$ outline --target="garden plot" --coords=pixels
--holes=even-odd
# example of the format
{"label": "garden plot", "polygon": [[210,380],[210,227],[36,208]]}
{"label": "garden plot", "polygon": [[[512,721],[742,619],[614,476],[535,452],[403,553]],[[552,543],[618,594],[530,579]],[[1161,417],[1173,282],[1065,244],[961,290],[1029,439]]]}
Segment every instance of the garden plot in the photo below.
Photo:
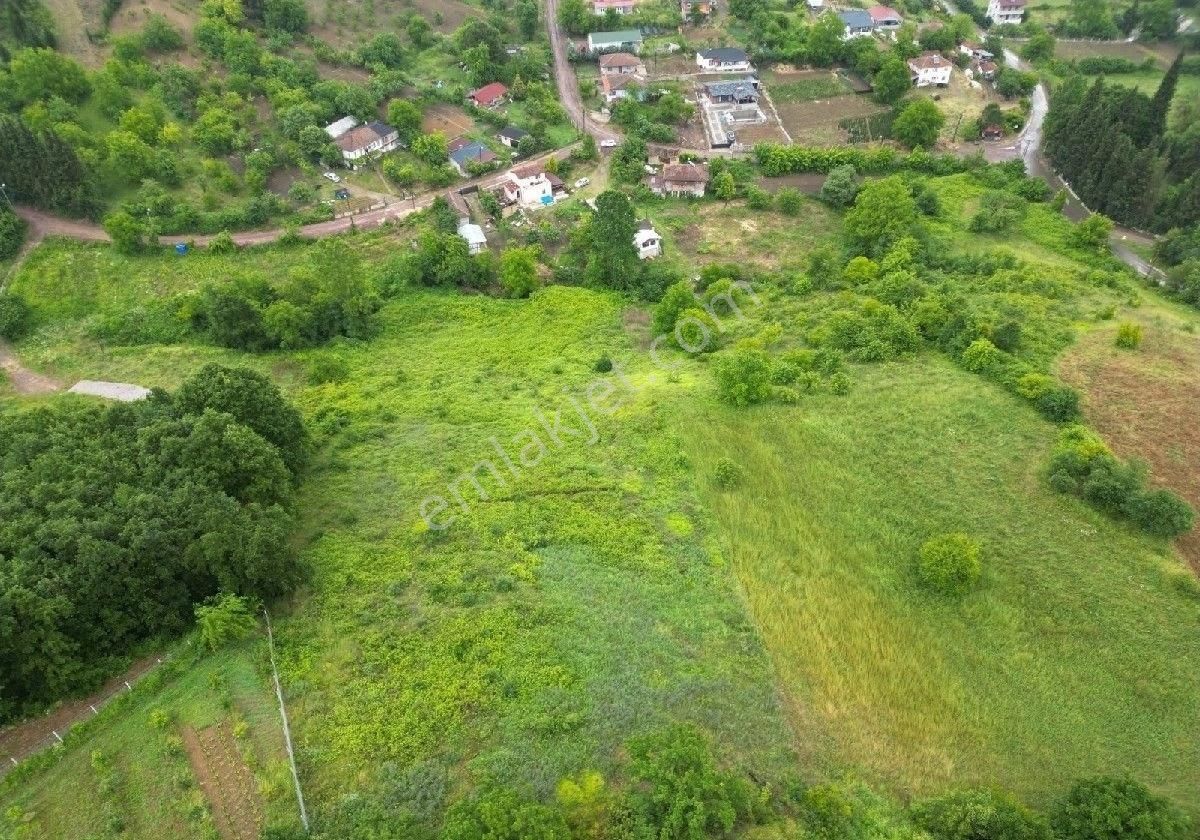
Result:
{"label": "garden plot", "polygon": [[775,102],[782,124],[795,143],[811,145],[834,145],[846,142],[846,132],[838,126],[839,121],[849,117],[863,117],[885,110],[864,96],[848,94],[828,99],[800,102]]}
{"label": "garden plot", "polygon": [[437,104],[429,107],[425,110],[422,122],[422,131],[426,133],[441,132],[448,138],[472,133],[477,129],[476,121],[460,106],[444,104]]}

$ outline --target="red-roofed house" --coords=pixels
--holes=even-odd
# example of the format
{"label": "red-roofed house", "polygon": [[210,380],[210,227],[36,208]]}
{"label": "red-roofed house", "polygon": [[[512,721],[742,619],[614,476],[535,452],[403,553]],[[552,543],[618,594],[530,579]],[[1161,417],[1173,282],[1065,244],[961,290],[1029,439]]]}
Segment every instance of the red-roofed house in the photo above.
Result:
{"label": "red-roofed house", "polygon": [[877,5],[868,9],[868,13],[871,17],[874,27],[879,30],[896,30],[902,25],[903,21],[902,16],[895,10],[886,6]]}
{"label": "red-roofed house", "polygon": [[493,82],[471,92],[468,96],[469,101],[478,107],[485,108],[491,108],[501,104],[508,94],[508,88],[500,82]]}
{"label": "red-roofed house", "polygon": [[917,87],[938,86],[946,86],[950,83],[951,71],[953,63],[937,52],[927,52],[908,61],[908,66],[912,75],[912,81]]}
{"label": "red-roofed house", "polygon": [[599,59],[599,68],[602,76],[628,74],[645,75],[645,66],[640,58],[630,53],[622,52],[602,54]]}

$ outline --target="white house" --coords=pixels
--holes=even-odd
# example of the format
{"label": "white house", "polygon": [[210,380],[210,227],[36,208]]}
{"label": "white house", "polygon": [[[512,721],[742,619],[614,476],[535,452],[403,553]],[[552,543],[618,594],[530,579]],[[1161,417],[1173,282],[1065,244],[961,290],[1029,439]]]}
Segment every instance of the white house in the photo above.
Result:
{"label": "white house", "polygon": [[642,45],[643,39],[639,29],[608,32],[594,32],[589,34],[587,39],[588,51],[592,54],[619,51],[639,53]]}
{"label": "white house", "polygon": [[487,241],[485,233],[479,225],[467,222],[463,222],[459,224],[457,231],[459,236],[467,242],[469,249],[469,253],[473,255],[478,254],[485,250],[487,246]]}
{"label": "white house", "polygon": [[807,0],[807,6],[813,13],[818,13],[825,7],[824,0]]}
{"label": "white house", "polygon": [[381,122],[376,121],[353,129],[339,137],[334,141],[341,151],[345,163],[352,168],[357,167],[357,162],[373,153],[385,153],[398,147],[399,143],[398,130]]}
{"label": "white house", "polygon": [[634,236],[634,244],[640,259],[652,259],[662,255],[662,242],[661,237],[648,220],[641,220]]}
{"label": "white house", "polygon": [[553,184],[546,172],[543,164],[530,163],[524,166],[515,167],[507,172],[503,188],[506,199],[526,209],[533,209],[554,203]]}
{"label": "white house", "polygon": [[949,85],[953,63],[937,52],[927,52],[908,61],[908,66],[912,75],[912,81],[917,87],[940,86],[944,87]]}
{"label": "white house", "polygon": [[632,89],[638,91],[637,101],[641,101],[645,98],[642,88],[646,82],[646,77],[637,75],[607,75],[601,77],[601,87],[606,103],[610,105],[620,99],[629,98]]}
{"label": "white house", "polygon": [[1025,7],[1025,0],[989,0],[987,11],[987,17],[991,19],[994,24],[1020,24],[1023,18]]}
{"label": "white house", "polygon": [[696,54],[696,63],[702,72],[748,72],[753,71],[753,67],[746,52],[739,48],[725,47],[702,50]]}
{"label": "white house", "polygon": [[610,9],[621,15],[633,13],[635,4],[632,0],[593,0],[593,6],[594,14],[598,16],[603,16]]}
{"label": "white house", "polygon": [[346,116],[325,127],[325,131],[331,139],[336,140],[358,125],[358,120],[352,116]]}

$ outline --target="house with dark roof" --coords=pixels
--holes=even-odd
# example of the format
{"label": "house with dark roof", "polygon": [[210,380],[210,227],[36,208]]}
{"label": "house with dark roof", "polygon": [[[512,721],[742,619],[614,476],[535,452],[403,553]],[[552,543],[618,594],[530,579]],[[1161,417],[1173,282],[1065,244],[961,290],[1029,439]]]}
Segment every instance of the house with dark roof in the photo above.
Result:
{"label": "house with dark roof", "polygon": [[509,148],[516,149],[522,139],[531,135],[528,132],[516,126],[510,125],[501,130],[497,135],[497,139],[503,144]]}
{"label": "house with dark roof", "polygon": [[508,94],[508,88],[500,82],[493,82],[471,92],[468,96],[468,100],[477,107],[486,108],[492,108],[502,103]]}
{"label": "house with dark roof", "polygon": [[847,9],[837,12],[844,26],[843,40],[850,40],[854,38],[870,36],[874,30],[874,23],[870,15],[862,9]]}
{"label": "house with dark roof", "polygon": [[703,50],[697,53],[696,63],[702,72],[747,72],[753,70],[748,54],[743,49],[732,47],[721,47]]}
{"label": "house with dark roof", "polygon": [[474,141],[468,141],[459,145],[449,152],[449,161],[459,174],[465,177],[469,175],[468,164],[474,162],[483,165],[489,164],[497,160],[497,156],[481,144]]}
{"label": "house with dark roof", "polygon": [[709,100],[720,103],[733,103],[744,104],[757,102],[759,98],[758,85],[758,80],[752,76],[741,80],[711,82],[703,84],[703,91]]}
{"label": "house with dark roof", "polygon": [[341,151],[345,164],[356,169],[359,161],[374,153],[382,154],[397,148],[399,144],[398,131],[389,125],[378,121],[373,122],[351,129],[333,141]]}

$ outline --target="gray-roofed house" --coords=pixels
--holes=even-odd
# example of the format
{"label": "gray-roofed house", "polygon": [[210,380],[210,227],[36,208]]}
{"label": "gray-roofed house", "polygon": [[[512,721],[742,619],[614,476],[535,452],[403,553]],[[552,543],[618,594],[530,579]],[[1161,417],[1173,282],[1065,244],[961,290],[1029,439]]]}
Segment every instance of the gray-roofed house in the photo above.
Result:
{"label": "gray-roofed house", "polygon": [[517,148],[521,139],[530,136],[528,132],[516,126],[510,125],[501,130],[497,135],[497,139],[506,146],[513,149]]}
{"label": "gray-roofed house", "polygon": [[465,177],[469,174],[468,164],[473,161],[483,165],[496,161],[498,157],[488,149],[477,142],[472,141],[455,149],[449,153],[449,160],[459,174]]}
{"label": "gray-roofed house", "polygon": [[697,53],[696,62],[702,72],[745,72],[753,70],[749,57],[745,51],[739,48],[731,47],[721,47],[702,50]]}
{"label": "gray-roofed house", "polygon": [[843,41],[859,37],[866,37],[871,35],[874,29],[874,22],[871,16],[867,11],[860,9],[848,9],[837,12],[844,25]]}
{"label": "gray-roofed house", "polygon": [[712,102],[745,104],[755,102],[759,100],[758,85],[758,80],[752,76],[745,79],[705,83],[703,87],[705,94]]}
{"label": "gray-roofed house", "polygon": [[656,195],[685,196],[703,197],[710,174],[709,166],[702,164],[688,163],[684,164],[670,164],[663,166],[661,172],[650,179],[650,188]]}

